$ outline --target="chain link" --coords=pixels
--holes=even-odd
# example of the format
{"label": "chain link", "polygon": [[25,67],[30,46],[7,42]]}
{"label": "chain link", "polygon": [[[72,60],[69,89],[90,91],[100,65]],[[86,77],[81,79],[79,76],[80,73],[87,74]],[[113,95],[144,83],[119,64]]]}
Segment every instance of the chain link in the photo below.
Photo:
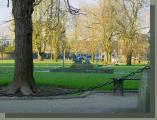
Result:
{"label": "chain link", "polygon": [[138,73],[141,73],[145,70],[149,70],[150,68],[150,66],[146,65],[145,67],[135,70],[137,71],[132,72],[127,75],[123,76],[119,78],[116,79],[119,80],[124,80],[128,78],[129,77],[131,77]]}
{"label": "chain link", "polygon": [[[103,84],[98,84],[92,87],[87,88],[82,90],[78,90],[62,93],[56,94],[55,96],[65,95],[72,94],[82,93],[88,91],[89,91],[103,87],[109,86],[109,85],[113,84],[115,80],[118,81],[123,81],[129,77],[131,77],[138,73],[141,73],[145,70],[149,70],[150,68],[150,66],[146,66],[143,68],[137,69],[136,71],[132,72],[127,75],[123,76],[119,78],[111,78],[114,80],[110,82],[101,83]],[[27,97],[40,97],[47,96],[45,97],[52,96],[51,94],[47,95],[41,95],[33,94],[35,95],[31,95]],[[14,97],[15,95],[14,94],[0,93],[0,96]]]}

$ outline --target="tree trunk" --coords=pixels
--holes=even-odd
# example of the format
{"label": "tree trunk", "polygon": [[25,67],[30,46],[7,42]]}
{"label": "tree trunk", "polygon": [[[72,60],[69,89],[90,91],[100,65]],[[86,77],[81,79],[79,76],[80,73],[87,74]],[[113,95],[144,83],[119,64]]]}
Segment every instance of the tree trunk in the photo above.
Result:
{"label": "tree trunk", "polygon": [[44,53],[40,52],[38,52],[38,61],[43,61],[45,59],[43,57]]}
{"label": "tree trunk", "polygon": [[111,52],[108,52],[107,55],[107,63],[110,64],[111,64]]}
{"label": "tree trunk", "polygon": [[63,53],[63,69],[65,65],[65,53],[66,53],[64,48]]}
{"label": "tree trunk", "polygon": [[34,0],[12,0],[13,6],[12,12],[14,16],[15,24],[15,68],[13,82],[9,87],[9,91],[7,92],[14,94],[18,92],[20,92],[25,95],[29,95],[37,91],[36,87],[35,82],[33,75],[33,65],[32,46],[32,18],[33,6]]}
{"label": "tree trunk", "polygon": [[57,62],[58,62],[58,55],[59,51],[58,53],[58,48],[55,48],[54,51],[54,61]]}
{"label": "tree trunk", "polygon": [[42,52],[41,47],[39,47],[37,48],[38,52],[38,61],[43,61],[44,57],[43,59],[44,52]]}
{"label": "tree trunk", "polygon": [[134,64],[136,64],[136,55],[134,55]]}
{"label": "tree trunk", "polygon": [[91,55],[92,61],[93,64],[95,61],[95,51],[92,51],[92,57]]}
{"label": "tree trunk", "polygon": [[51,45],[50,52],[50,60],[52,61],[53,60],[53,56],[52,47]]}
{"label": "tree trunk", "polygon": [[3,54],[4,54],[2,50],[1,54],[1,58],[3,61],[4,57],[3,59]]}
{"label": "tree trunk", "polygon": [[104,52],[104,64],[107,64],[107,54],[108,53]]}
{"label": "tree trunk", "polygon": [[125,57],[127,57],[126,60],[126,64],[129,66],[133,65],[131,64],[132,54],[133,53],[130,53]]}

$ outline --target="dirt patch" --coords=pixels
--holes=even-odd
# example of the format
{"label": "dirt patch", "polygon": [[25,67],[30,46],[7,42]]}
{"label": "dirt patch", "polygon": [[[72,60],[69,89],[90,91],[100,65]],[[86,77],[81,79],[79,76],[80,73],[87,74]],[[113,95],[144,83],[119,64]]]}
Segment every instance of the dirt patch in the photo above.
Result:
{"label": "dirt patch", "polygon": [[[55,87],[43,86],[39,86],[41,87],[37,87],[39,88],[39,92],[29,96],[28,97],[44,97],[53,96],[66,95],[64,94],[68,95],[67,94],[72,92],[76,90],[64,88]],[[23,95],[19,93],[13,94],[8,94],[6,88],[7,87],[0,87],[0,97],[27,97]]]}

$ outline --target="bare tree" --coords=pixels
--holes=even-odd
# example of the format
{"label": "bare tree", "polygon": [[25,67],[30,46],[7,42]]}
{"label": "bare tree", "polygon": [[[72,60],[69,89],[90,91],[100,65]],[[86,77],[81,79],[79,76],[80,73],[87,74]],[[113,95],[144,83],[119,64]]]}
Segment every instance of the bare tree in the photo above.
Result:
{"label": "bare tree", "polygon": [[[35,8],[33,16],[33,43],[34,47],[38,52],[38,59],[39,61],[43,61],[43,56],[45,53],[46,47],[48,40],[47,31],[48,33],[47,28],[47,24],[48,20],[47,20],[49,16],[48,15],[47,9],[49,5],[50,4],[51,4],[50,2],[42,0],[44,1],[40,2],[41,3],[37,5],[39,6],[35,7]],[[44,14],[45,14],[43,17],[43,11],[45,11]]]}
{"label": "bare tree", "polygon": [[96,23],[100,25],[96,27],[98,28],[97,31],[100,31],[98,32],[102,33],[99,38],[100,39],[102,44],[104,48],[104,64],[110,64],[111,62],[112,43],[112,39],[114,31],[113,29],[113,25],[115,21],[114,19],[114,15],[115,13],[113,9],[114,5],[114,2],[112,0],[108,0],[104,1],[105,0],[99,0],[97,6],[96,6],[91,9],[87,11],[89,11],[88,13],[93,16],[93,19],[94,17]]}
{"label": "bare tree", "polygon": [[[139,11],[141,7],[141,3],[142,4],[140,0],[135,0],[137,1],[132,0],[128,1],[123,0],[119,0],[117,3],[122,7],[116,8],[117,13],[116,20],[117,21],[116,24],[116,31],[119,32],[122,39],[123,40],[124,52],[126,59],[126,63],[127,65],[131,65],[131,61],[133,52],[134,46],[139,35],[138,25],[137,23]],[[120,15],[118,14],[121,13]]]}

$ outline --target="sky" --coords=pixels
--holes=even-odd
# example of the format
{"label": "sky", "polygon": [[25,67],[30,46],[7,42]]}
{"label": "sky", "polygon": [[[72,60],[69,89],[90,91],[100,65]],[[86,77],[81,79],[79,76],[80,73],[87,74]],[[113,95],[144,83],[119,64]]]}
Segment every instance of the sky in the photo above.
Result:
{"label": "sky", "polygon": [[[7,21],[11,19],[12,19],[12,15],[11,10],[12,9],[11,4],[9,8],[7,6],[7,0],[0,0],[0,37],[3,34],[7,33],[5,32],[9,30],[8,25],[9,27],[9,23],[4,22]],[[148,7],[146,8],[142,11],[141,12],[140,17],[141,15],[140,19],[140,23],[142,28],[147,27],[150,27],[150,8]],[[77,8],[79,8],[79,4],[90,4],[88,5],[96,4],[96,2],[95,2],[96,0],[69,0],[71,5]],[[144,29],[143,32],[143,33],[147,33],[149,30],[149,28],[148,29]]]}
{"label": "sky", "polygon": [[7,32],[9,28],[8,27],[9,23],[6,22],[4,22],[9,20],[13,18],[11,18],[12,16],[11,9],[12,9],[10,4],[10,6],[8,9],[7,4],[7,0],[0,0],[0,36],[3,36],[1,35],[6,34],[6,30]]}
{"label": "sky", "polygon": [[12,14],[11,13],[11,7],[10,5],[8,9],[7,4],[7,0],[0,0],[0,24],[4,22],[5,21],[10,19]]}

